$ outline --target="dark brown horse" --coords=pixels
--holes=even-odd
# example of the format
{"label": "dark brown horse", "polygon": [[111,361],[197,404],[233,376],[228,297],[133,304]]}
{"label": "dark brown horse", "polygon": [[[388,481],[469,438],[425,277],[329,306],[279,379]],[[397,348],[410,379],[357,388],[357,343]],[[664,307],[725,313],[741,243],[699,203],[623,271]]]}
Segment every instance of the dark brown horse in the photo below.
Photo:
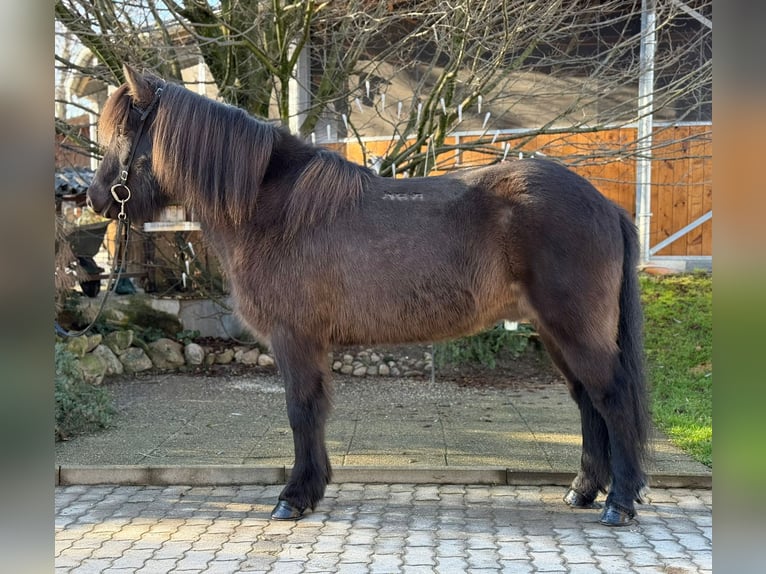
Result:
{"label": "dark brown horse", "polygon": [[286,386],[287,411],[294,438],[295,464],[271,517],[278,519],[296,519],[322,499],[331,474],[323,433],[330,406],[330,378],[326,355],[333,345],[436,341],[474,333],[502,320],[528,319],[534,324],[555,364],[560,368],[581,411],[583,441],[581,467],[564,499],[574,507],[592,507],[599,492],[609,490],[600,521],[613,526],[631,522],[646,476],[642,468],[647,439],[648,419],[642,361],[642,318],[636,272],[637,239],[630,217],[582,178],[554,161],[526,159],[431,178],[385,179],[326,150],[311,146],[280,128],[155,77],[124,68],[128,81],[107,100],[98,126],[105,153],[88,195],[94,209],[108,216],[145,222],[170,202],[184,204],[198,216],[229,277],[238,313],[255,334],[271,345]]}

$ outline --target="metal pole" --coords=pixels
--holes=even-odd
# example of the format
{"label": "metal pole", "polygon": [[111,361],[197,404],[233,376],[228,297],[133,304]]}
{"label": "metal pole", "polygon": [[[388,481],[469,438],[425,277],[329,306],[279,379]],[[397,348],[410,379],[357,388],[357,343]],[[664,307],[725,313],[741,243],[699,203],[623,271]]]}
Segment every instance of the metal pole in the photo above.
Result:
{"label": "metal pole", "polygon": [[[301,135],[300,129],[307,116],[307,111],[310,106],[310,93],[308,89],[310,78],[310,73],[309,50],[308,45],[304,45],[296,63],[292,76],[289,80],[288,85],[288,108],[289,114],[288,127],[293,134]],[[295,43],[290,43],[290,58],[296,48]]]}
{"label": "metal pole", "polygon": [[638,110],[636,181],[636,222],[639,234],[641,265],[649,260],[650,252],[651,184],[653,112],[654,66],[656,39],[656,23],[655,0],[642,0],[641,40],[640,47],[640,74],[638,90]]}

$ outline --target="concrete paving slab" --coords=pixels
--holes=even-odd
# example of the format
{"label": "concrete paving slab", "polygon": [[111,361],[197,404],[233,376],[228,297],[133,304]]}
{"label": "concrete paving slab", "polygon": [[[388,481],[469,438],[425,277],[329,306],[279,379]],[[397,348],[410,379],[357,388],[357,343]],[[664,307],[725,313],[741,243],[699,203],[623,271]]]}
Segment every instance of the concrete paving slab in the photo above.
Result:
{"label": "concrete paving slab", "polygon": [[[334,409],[327,426],[326,437],[330,458],[336,473],[359,467],[394,468],[401,483],[421,475],[423,467],[459,467],[502,468],[512,473],[549,473],[573,476],[579,466],[580,448],[579,414],[563,384],[511,389],[461,386],[448,380],[438,381],[384,378],[364,379],[340,376],[335,380]],[[218,466],[222,468],[261,467],[282,470],[292,464],[293,441],[286,415],[282,382],[276,374],[255,373],[212,377],[172,374],[154,375],[137,379],[119,378],[107,384],[119,409],[112,428],[56,444],[56,467],[67,484],[84,474],[77,467],[122,467],[134,465],[152,468]],[[652,446],[656,456],[649,470],[675,486],[688,480],[698,486],[712,483],[711,470],[688,457],[658,432]],[[145,475],[135,470],[130,481]]]}

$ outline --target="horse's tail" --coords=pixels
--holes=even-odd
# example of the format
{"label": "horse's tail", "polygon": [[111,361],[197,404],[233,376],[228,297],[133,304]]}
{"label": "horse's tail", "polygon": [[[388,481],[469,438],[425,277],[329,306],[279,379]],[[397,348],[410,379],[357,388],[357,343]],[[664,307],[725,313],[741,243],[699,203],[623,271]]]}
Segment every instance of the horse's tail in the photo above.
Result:
{"label": "horse's tail", "polygon": [[620,211],[620,222],[624,246],[623,275],[620,293],[620,315],[618,325],[618,343],[620,350],[620,362],[624,378],[629,390],[629,398],[635,418],[633,423],[638,457],[645,462],[648,455],[649,432],[651,428],[644,360],[643,333],[643,312],[640,299],[640,288],[637,272],[639,246],[637,230],[627,213]]}

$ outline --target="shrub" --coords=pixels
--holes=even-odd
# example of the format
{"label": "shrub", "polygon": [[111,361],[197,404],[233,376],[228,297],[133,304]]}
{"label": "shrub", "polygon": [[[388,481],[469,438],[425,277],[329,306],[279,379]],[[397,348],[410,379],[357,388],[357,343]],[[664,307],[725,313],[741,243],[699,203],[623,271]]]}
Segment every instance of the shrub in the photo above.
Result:
{"label": "shrub", "polygon": [[114,412],[111,395],[106,388],[95,386],[85,383],[78,366],[76,356],[66,349],[66,345],[62,343],[55,343],[55,433],[57,441],[66,439],[73,435],[108,427]]}
{"label": "shrub", "polygon": [[499,325],[478,334],[438,344],[435,348],[435,360],[440,367],[448,364],[457,365],[468,363],[480,364],[493,369],[495,368],[499,355],[506,353],[513,357],[517,357],[527,350],[531,340],[535,338],[535,332],[531,325],[522,322],[517,329],[510,331]]}

